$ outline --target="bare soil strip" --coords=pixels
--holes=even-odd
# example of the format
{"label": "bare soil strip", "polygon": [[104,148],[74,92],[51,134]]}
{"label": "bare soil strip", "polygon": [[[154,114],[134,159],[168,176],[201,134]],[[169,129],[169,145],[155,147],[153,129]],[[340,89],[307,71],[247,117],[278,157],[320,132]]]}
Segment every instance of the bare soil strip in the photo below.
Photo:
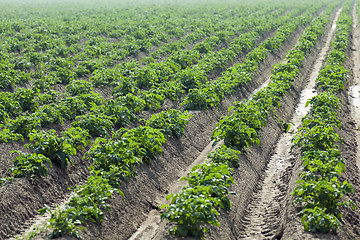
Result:
{"label": "bare soil strip", "polygon": [[330,48],[330,44],[336,29],[336,22],[341,11],[339,8],[333,21],[331,29],[327,34],[326,44],[321,50],[316,61],[308,83],[304,90],[301,92],[300,101],[297,106],[295,113],[291,121],[293,124],[289,132],[282,135],[276,146],[275,154],[272,156],[264,173],[261,185],[254,195],[247,209],[247,213],[243,219],[244,225],[243,232],[240,236],[241,239],[270,239],[279,238],[275,235],[279,234],[282,222],[281,213],[285,205],[288,187],[288,179],[283,177],[292,171],[292,160],[295,159],[291,150],[291,141],[301,124],[301,120],[307,113],[311,106],[305,107],[306,101],[316,95],[315,85],[316,79],[323,65],[326,56]]}

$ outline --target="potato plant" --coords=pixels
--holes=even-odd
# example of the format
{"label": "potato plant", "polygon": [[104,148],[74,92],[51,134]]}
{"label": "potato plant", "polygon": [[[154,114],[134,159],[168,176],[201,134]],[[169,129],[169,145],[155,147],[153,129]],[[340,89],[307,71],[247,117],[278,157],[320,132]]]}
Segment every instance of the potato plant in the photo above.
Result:
{"label": "potato plant", "polygon": [[71,126],[81,128],[85,130],[93,137],[101,137],[110,136],[114,127],[113,118],[109,116],[105,115],[97,115],[93,114],[89,114],[83,115],[76,118],[77,121],[72,122]]}
{"label": "potato plant", "polygon": [[50,159],[41,154],[31,153],[33,154],[24,153],[20,151],[11,151],[18,154],[18,156],[13,160],[14,166],[12,169],[12,174],[13,172],[14,177],[21,177],[34,178],[48,175],[48,170],[44,163],[48,163],[52,168],[52,165]]}
{"label": "potato plant", "polygon": [[[244,62],[232,66],[222,73],[223,77],[221,77],[215,81],[207,82],[198,87],[198,89],[191,90],[182,103],[185,109],[191,110],[206,109],[219,106],[221,101],[225,95],[229,95],[236,91],[239,87],[249,83],[256,72],[259,64],[265,60],[269,51],[274,51],[282,44],[299,25],[310,22],[312,13],[310,11],[304,16],[300,16],[278,29],[272,38],[270,38],[264,42],[247,54]],[[232,57],[234,57],[241,53],[250,49],[254,46],[260,30],[259,29],[249,33],[243,34],[236,40],[232,42],[231,49],[224,55],[229,57],[228,58],[219,62],[217,68],[217,63],[208,63],[206,57],[199,61],[200,69],[202,65],[202,60],[205,67],[204,70],[209,69],[208,66],[212,66],[213,70],[219,68],[221,69],[227,61],[232,61]],[[303,56],[297,56],[297,64],[291,64],[294,60],[295,53],[288,56],[288,63],[285,67],[290,67],[294,70],[293,73],[298,72],[297,68],[301,66],[298,63]],[[214,58],[217,61],[222,58],[218,56]],[[281,71],[278,69],[274,68],[274,71]]]}
{"label": "potato plant", "polygon": [[172,137],[179,138],[183,135],[185,127],[188,122],[189,118],[190,118],[194,115],[189,114],[185,111],[186,112],[181,112],[178,110],[172,109],[168,111],[163,111],[159,113],[155,114],[152,115],[149,120],[146,121],[146,126],[153,127],[151,128],[159,129],[162,133],[168,137]]}
{"label": "potato plant", "polygon": [[[161,214],[161,218],[178,223],[169,233],[181,236],[195,236],[203,238],[205,233],[210,231],[208,224],[219,225],[217,218],[219,208],[229,209],[231,205],[227,195],[230,193],[227,189],[232,182],[231,171],[230,164],[237,164],[236,155],[245,153],[246,148],[252,146],[253,143],[259,143],[261,131],[266,124],[267,118],[271,116],[276,118],[276,114],[273,113],[275,107],[279,107],[281,98],[290,88],[299,71],[298,69],[305,56],[292,50],[286,58],[292,60],[286,65],[275,66],[272,76],[272,83],[263,90],[254,95],[252,100],[235,103],[232,114],[222,119],[217,125],[212,137],[216,142],[223,139],[226,147],[222,147],[215,153],[208,157],[218,163],[207,163],[194,167],[191,173],[183,179],[188,181],[190,187],[185,187],[177,194],[169,194],[168,199],[172,198],[171,204],[162,206],[167,209],[165,213]],[[326,21],[321,20],[316,20],[307,28],[312,30],[304,33],[303,38],[310,34],[316,36],[312,38],[314,43],[322,31],[314,31],[318,28],[324,28]],[[258,59],[255,55],[251,61],[255,61],[262,58],[261,55]],[[241,151],[228,150],[229,147],[237,148]],[[323,18],[329,17],[330,11],[327,11]],[[304,46],[300,43],[296,48],[303,48]],[[192,196],[187,194],[193,190]],[[308,44],[305,48],[310,47]]]}
{"label": "potato plant", "polygon": [[85,228],[79,225],[84,223],[89,220],[98,223],[103,221],[105,217],[104,212],[109,210],[110,206],[106,201],[111,198],[113,193],[118,193],[124,196],[121,191],[118,190],[109,185],[108,180],[100,177],[92,175],[88,177],[86,185],[80,186],[74,189],[76,194],[70,200],[63,208],[58,208],[54,210],[47,206],[39,211],[40,214],[50,213],[51,215],[50,219],[46,227],[53,229],[49,236],[51,238],[56,238],[69,234],[77,238],[81,238],[79,231]]}
{"label": "potato plant", "polygon": [[166,213],[162,214],[161,218],[177,223],[179,225],[170,230],[170,234],[174,234],[181,237],[191,236],[203,238],[205,233],[208,233],[210,229],[201,225],[208,224],[219,226],[219,222],[216,217],[219,215],[218,211],[213,207],[219,205],[219,200],[211,196],[211,191],[210,187],[201,185],[194,187],[184,187],[179,193],[168,195],[167,199],[172,198],[171,205],[163,205],[162,208],[168,208]]}
{"label": "potato plant", "polygon": [[209,161],[203,164],[196,165],[187,176],[180,179],[188,182],[189,186],[185,187],[178,193],[168,195],[167,200],[171,199],[170,205],[163,205],[162,208],[167,208],[165,212],[161,214],[161,219],[166,219],[178,224],[170,230],[170,234],[174,234],[181,237],[190,236],[203,238],[206,233],[210,233],[209,225],[219,226],[220,224],[217,218],[220,209],[229,210],[231,205],[228,195],[232,193],[228,189],[234,181],[231,173],[233,169],[229,166],[238,161],[237,151],[224,146],[208,155]]}
{"label": "potato plant", "polygon": [[29,134],[29,142],[26,146],[34,152],[38,154],[41,154],[48,158],[55,164],[62,168],[66,168],[69,163],[73,164],[73,161],[71,161],[71,157],[77,154],[77,149],[81,149],[89,143],[88,140],[89,134],[87,131],[80,128],[71,128],[68,132],[64,132],[63,136],[59,137],[56,135],[56,131],[52,129],[46,132],[45,131],[33,132]]}

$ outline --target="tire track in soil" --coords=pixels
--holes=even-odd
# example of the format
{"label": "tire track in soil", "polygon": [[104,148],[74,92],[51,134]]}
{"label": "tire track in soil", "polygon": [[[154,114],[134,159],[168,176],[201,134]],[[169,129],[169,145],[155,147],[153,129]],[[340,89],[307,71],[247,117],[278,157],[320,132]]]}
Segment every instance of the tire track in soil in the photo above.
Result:
{"label": "tire track in soil", "polygon": [[325,58],[330,49],[330,44],[336,30],[336,22],[341,11],[339,8],[332,23],[331,28],[327,34],[325,46],[321,50],[315,63],[307,85],[301,93],[299,102],[297,106],[293,117],[291,121],[293,124],[288,133],[283,133],[276,145],[275,150],[265,170],[258,186],[253,195],[252,199],[247,208],[245,215],[242,220],[243,224],[243,230],[238,237],[241,239],[280,239],[282,234],[282,211],[284,210],[287,198],[289,178],[291,175],[295,157],[290,149],[292,144],[291,141],[301,124],[301,120],[307,113],[311,106],[305,107],[307,100],[316,95],[315,84],[316,79],[325,61]]}

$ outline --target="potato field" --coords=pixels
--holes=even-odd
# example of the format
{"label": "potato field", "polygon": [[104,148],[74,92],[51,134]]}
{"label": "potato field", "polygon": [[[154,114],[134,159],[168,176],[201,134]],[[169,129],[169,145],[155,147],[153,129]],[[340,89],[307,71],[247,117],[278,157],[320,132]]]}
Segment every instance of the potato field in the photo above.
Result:
{"label": "potato field", "polygon": [[311,240],[316,239],[360,239],[360,0],[251,0],[182,0],[102,0],[0,0],[0,239],[124,240],[197,239],[247,239]]}

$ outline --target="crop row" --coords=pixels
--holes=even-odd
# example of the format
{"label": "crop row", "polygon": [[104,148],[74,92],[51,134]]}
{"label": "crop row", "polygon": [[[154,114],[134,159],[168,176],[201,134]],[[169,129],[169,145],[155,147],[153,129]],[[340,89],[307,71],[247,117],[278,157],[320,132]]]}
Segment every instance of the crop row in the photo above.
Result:
{"label": "crop row", "polygon": [[[170,110],[153,115],[150,119],[145,122],[144,126],[133,128],[129,130],[122,128],[114,133],[111,139],[103,138],[97,138],[94,144],[86,154],[87,159],[92,163],[89,169],[90,173],[85,185],[79,186],[74,189],[75,194],[64,207],[53,210],[46,206],[45,208],[40,210],[41,215],[49,211],[51,217],[46,227],[51,228],[53,232],[51,234],[52,237],[58,237],[66,234],[70,234],[76,237],[80,237],[78,230],[83,229],[80,225],[90,220],[99,223],[105,218],[104,211],[108,210],[110,206],[106,202],[114,192],[122,194],[119,188],[122,182],[136,175],[136,167],[145,162],[156,159],[158,155],[162,153],[161,145],[166,141],[164,136],[177,138],[182,136],[186,124],[191,115],[177,110]],[[16,166],[14,170],[14,174],[20,174],[24,176],[32,174],[38,176],[48,171],[43,164],[44,160],[49,158],[52,162],[60,156],[55,152],[49,151],[55,144],[63,141],[52,132],[44,132],[36,133],[35,136],[47,138],[46,143],[41,145],[41,141],[31,141],[29,146],[36,153],[30,154],[21,153],[16,159]]]}
{"label": "crop row", "polygon": [[[203,237],[206,232],[209,232],[209,227],[205,224],[219,225],[218,217],[220,209],[228,210],[231,205],[228,195],[231,193],[228,189],[233,181],[231,174],[233,167],[237,167],[239,159],[238,155],[246,153],[247,148],[253,145],[253,143],[260,143],[260,132],[265,127],[267,120],[270,116],[275,117],[273,113],[280,105],[281,98],[289,89],[298,74],[304,60],[318,40],[328,22],[329,17],[336,5],[332,5],[308,27],[300,38],[297,45],[290,51],[286,57],[286,62],[278,64],[273,66],[271,76],[271,83],[266,87],[254,94],[252,100],[239,102],[235,102],[233,107],[229,108],[234,111],[234,113],[221,119],[214,130],[212,138],[217,142],[224,138],[224,145],[213,153],[207,157],[212,160],[194,167],[187,177],[181,180],[188,180],[189,186],[183,188],[179,193],[168,195],[168,199],[172,198],[170,205],[163,206],[167,210],[160,217],[177,223],[176,227],[170,230],[170,234],[175,234],[181,236],[192,236]],[[285,124],[285,132],[289,126]]]}
{"label": "crop row", "polygon": [[[269,15],[261,21],[254,31],[242,34],[229,43],[226,48],[216,51],[209,51],[214,49],[209,46],[206,54],[200,59],[201,49],[194,49],[186,53],[183,52],[179,55],[175,54],[171,55],[165,63],[155,63],[150,65],[146,68],[141,69],[138,73],[132,76],[132,80],[128,85],[132,82],[135,86],[132,88],[133,92],[125,92],[123,85],[126,79],[118,86],[114,90],[115,96],[130,94],[136,94],[138,88],[146,89],[150,92],[157,95],[159,99],[167,98],[174,100],[180,99],[184,92],[192,89],[196,89],[209,80],[207,77],[216,72],[223,70],[228,64],[233,62],[240,55],[247,52],[254,47],[259,38],[263,33],[283,24],[302,12],[302,9],[292,11],[289,15],[281,17],[275,17],[279,15]],[[141,95],[147,92],[141,91]],[[269,23],[269,18],[272,19]]]}
{"label": "crop row", "polygon": [[[62,125],[64,121],[75,120],[75,118],[90,111],[87,115],[83,116],[86,119],[96,114],[101,114],[102,118],[112,122],[110,125],[121,127],[125,126],[131,121],[136,119],[135,115],[145,110],[154,110],[159,108],[165,97],[155,89],[161,88],[166,91],[165,95],[172,99],[177,98],[177,94],[184,90],[178,83],[175,89],[170,86],[175,84],[166,85],[166,80],[173,71],[186,67],[191,64],[199,58],[199,51],[194,50],[190,51],[178,51],[171,55],[167,62],[156,64],[152,64],[142,69],[138,69],[136,74],[132,74],[131,81],[124,72],[124,64],[120,64],[120,68],[109,69],[99,72],[101,77],[95,74],[88,82],[84,80],[72,80],[65,88],[66,94],[60,94],[52,90],[41,93],[36,87],[32,89],[19,88],[13,93],[2,93],[0,106],[2,121],[5,124],[0,135],[0,141],[5,142],[17,140],[28,137],[28,134],[35,130],[39,130],[52,124],[58,124]],[[114,89],[113,94],[116,99],[107,101],[99,95],[94,93],[93,87],[95,82],[103,84],[109,83],[109,81],[119,81],[119,85]],[[244,34],[231,44],[231,49],[226,53],[238,54],[245,49],[242,45],[248,43],[248,34]],[[155,81],[164,85],[162,87],[157,84],[152,90],[140,92],[137,86],[147,86],[149,82]],[[211,64],[210,59],[214,59],[212,55],[209,58],[205,57],[201,60],[208,63],[206,66],[212,66],[217,64]],[[258,26],[259,31],[266,29],[270,26],[263,21],[263,25]],[[293,15],[290,15],[280,21],[289,20]],[[183,79],[186,79],[187,74],[183,72]],[[64,60],[57,63],[61,66]],[[217,55],[225,56],[224,52]],[[9,119],[15,116],[19,116],[15,119]],[[272,19],[278,17],[276,14]],[[193,75],[197,72],[193,70]]]}
{"label": "crop row", "polygon": [[[280,17],[278,12],[272,13],[258,19],[256,24],[256,30],[246,33],[241,34],[237,37],[228,43],[230,36],[220,32],[212,37],[195,45],[193,49],[173,52],[164,62],[151,62],[143,68],[137,69],[129,76],[114,75],[104,76],[100,74],[100,78],[95,74],[90,80],[96,85],[100,84],[105,85],[114,85],[115,87],[112,93],[113,97],[123,97],[130,94],[139,96],[142,99],[147,100],[151,97],[145,96],[150,93],[152,98],[157,98],[159,102],[158,105],[166,98],[173,100],[177,100],[184,92],[197,87],[206,81],[208,75],[223,68],[236,57],[252,48],[260,35],[270,31],[279,25],[289,20],[301,12],[301,10],[297,11],[293,11],[288,15]],[[226,44],[228,46],[218,51],[213,51],[221,44]]]}
{"label": "crop row", "polygon": [[[43,163],[49,160],[65,168],[69,162],[70,156],[76,153],[76,149],[81,149],[88,144],[86,133],[98,138],[86,154],[87,159],[92,162],[90,169],[90,175],[85,185],[75,188],[76,194],[64,208],[55,210],[48,208],[41,209],[41,213],[50,212],[52,216],[47,226],[53,229],[53,237],[69,233],[79,238],[80,225],[89,220],[99,222],[103,221],[104,213],[109,207],[106,203],[106,199],[110,198],[113,192],[121,193],[118,189],[122,182],[136,175],[136,167],[142,163],[155,159],[157,154],[161,154],[161,147],[165,140],[164,134],[171,136],[180,137],[190,115],[176,110],[170,110],[153,115],[150,119],[144,122],[144,126],[136,127],[129,130],[121,128],[110,137],[113,127],[108,119],[97,115],[97,121],[92,121],[88,118],[73,122],[72,127],[59,136],[53,131],[41,131],[29,133],[29,142],[28,146],[35,154],[27,154],[19,152],[19,156],[15,160],[14,174],[21,176],[40,176],[47,172]],[[107,109],[118,113],[113,106]],[[73,137],[67,138],[69,134],[73,133]],[[36,166],[31,168],[28,166]]]}
{"label": "crop row", "polygon": [[345,51],[349,44],[349,34],[351,29],[352,19],[350,13],[351,4],[349,0],[345,4],[337,22],[336,36],[331,44],[332,50],[328,53],[326,64],[320,72],[316,82],[316,86],[322,93],[310,99],[306,104],[311,106],[310,112],[302,119],[302,126],[293,141],[293,147],[300,147],[303,169],[300,173],[300,179],[292,194],[295,196],[294,205],[301,207],[303,209],[298,213],[305,230],[315,232],[319,231],[326,233],[331,231],[336,232],[343,222],[340,206],[351,206],[355,208],[354,204],[351,200],[345,201],[343,197],[348,194],[353,192],[353,186],[346,181],[340,179],[341,174],[345,171],[345,164],[340,152],[338,144],[342,144],[342,140],[336,132],[336,129],[341,129],[341,123],[338,115],[338,111],[341,106],[340,100],[335,94],[342,91],[347,80],[347,71],[343,65],[346,58]]}
{"label": "crop row", "polygon": [[[3,141],[7,141],[10,138],[18,139],[19,138],[28,137],[30,143],[25,146],[37,154],[42,154],[45,156],[33,155],[27,155],[19,151],[16,152],[21,155],[14,160],[15,166],[19,165],[19,158],[22,159],[22,169],[28,168],[32,169],[31,165],[35,162],[41,165],[45,161],[49,159],[54,163],[64,168],[69,164],[72,155],[76,155],[77,150],[84,150],[89,143],[89,138],[104,137],[109,137],[114,130],[125,126],[133,120],[137,119],[135,114],[141,112],[145,107],[145,101],[128,97],[128,95],[121,99],[110,100],[105,103],[91,93],[92,89],[85,80],[77,85],[70,84],[66,86],[66,91],[73,96],[67,98],[61,99],[57,105],[53,104],[53,108],[42,108],[34,113],[26,116],[22,116],[15,120],[9,120],[10,124],[3,131]],[[54,123],[63,123],[64,120],[74,120],[78,120],[71,123],[71,127],[65,131],[61,132],[60,138],[53,129],[47,132],[40,129]],[[27,90],[22,93],[24,101],[18,101],[29,109],[37,102],[33,101],[27,101],[31,96],[31,90]],[[283,43],[283,30],[279,30],[271,40]],[[15,176],[37,176],[33,173],[20,174],[17,168]],[[253,56],[259,52],[256,49],[249,54]],[[149,99],[148,103],[157,99],[153,97]],[[44,168],[39,167],[41,173],[45,173]],[[81,113],[85,115],[77,117]],[[90,150],[96,147],[96,143]],[[84,114],[87,109],[89,113]],[[303,21],[298,20],[298,24]],[[77,99],[77,101],[70,101]]]}
{"label": "crop row", "polygon": [[[161,52],[172,53],[179,46],[183,48],[205,37],[209,40],[204,43],[210,44],[215,40],[226,39],[241,31],[247,31],[247,26],[242,24],[247,17],[251,19],[249,24],[256,26],[261,16],[269,14],[274,8],[265,8],[258,10],[252,7],[249,11],[244,9],[238,12],[240,17],[220,9],[218,17],[211,17],[197,18],[197,11],[188,13],[191,17],[185,20],[178,17],[179,12],[172,14],[172,18],[164,22],[164,19],[155,14],[145,22],[138,18],[142,18],[138,13],[126,20],[127,14],[120,14],[121,18],[113,16],[116,20],[108,26],[98,26],[94,29],[101,29],[102,33],[94,33],[84,25],[92,23],[97,25],[101,23],[82,19],[81,23],[71,24],[66,21],[66,28],[58,27],[59,23],[52,22],[47,25],[41,25],[41,20],[37,19],[33,25],[27,26],[17,23],[4,23],[1,36],[4,40],[2,47],[0,86],[5,89],[14,89],[16,84],[23,85],[31,78],[35,78],[34,85],[42,91],[57,83],[67,84],[74,79],[87,76],[97,70],[101,71],[130,56],[136,56],[141,52],[148,52],[152,45],[158,45],[162,42],[168,42],[172,39],[185,35],[186,32],[195,30],[171,45],[163,45],[159,51],[153,52],[154,56],[161,55]],[[127,69],[140,62],[134,61],[129,64],[120,64],[120,67]],[[115,41],[108,39],[114,39],[112,32],[118,28],[119,34]],[[140,21],[140,26],[135,30],[136,21]],[[145,61],[150,61],[155,59],[151,57]],[[130,21],[132,24],[124,23]],[[255,11],[252,15],[251,10]]]}
{"label": "crop row", "polygon": [[[9,119],[7,111],[3,111],[5,125],[0,138],[2,142],[12,141],[29,137],[31,142],[36,141],[43,142],[54,138],[54,132],[47,134],[41,133],[42,136],[32,137],[39,134],[33,132],[52,125],[53,124],[62,124],[68,120],[78,120],[72,123],[73,128],[61,133],[69,138],[51,151],[62,155],[64,160],[54,162],[59,164],[63,167],[66,167],[69,160],[69,156],[76,154],[76,149],[87,145],[86,137],[101,137],[110,136],[113,129],[123,127],[132,121],[137,120],[137,114],[144,110],[158,108],[160,103],[158,101],[164,98],[151,92],[147,95],[143,92],[143,99],[130,94],[120,97],[115,100],[106,101],[98,95],[94,94],[92,86],[90,83],[83,80],[76,80],[66,86],[66,91],[70,96],[62,98],[53,92],[49,92],[42,94],[37,94],[37,92],[31,89],[19,89],[13,94],[14,98],[6,98],[3,102],[8,110],[14,113],[19,110],[33,112],[18,116],[15,120]],[[118,92],[123,94],[135,88],[130,82],[123,81],[122,91]],[[80,136],[82,136],[81,145],[77,144],[67,144],[75,139],[79,142]],[[231,49],[243,49],[240,45],[233,44]],[[49,103],[41,108],[37,107],[43,103]],[[239,39],[246,41],[246,34]],[[82,129],[87,129],[89,134],[85,134]],[[264,25],[261,29],[269,25]],[[289,19],[290,16],[284,19]]]}
{"label": "crop row", "polygon": [[[269,117],[277,117],[274,113],[275,109],[279,107],[282,96],[289,90],[294,80],[297,76],[300,68],[304,59],[309,53],[323,31],[324,27],[328,22],[328,16],[334,7],[327,9],[325,13],[315,20],[305,31],[303,35],[299,38],[298,43],[289,53],[286,57],[284,62],[278,64],[273,67],[270,78],[271,82],[270,84],[253,95],[251,100],[246,100],[239,102],[235,102],[231,108],[234,112],[230,115],[222,118],[217,125],[213,133],[212,139],[216,141],[224,140],[225,144],[229,146],[233,146],[242,151],[250,147],[255,143],[260,143],[260,133]],[[284,131],[289,127],[286,123]]]}
{"label": "crop row", "polygon": [[276,51],[290,36],[294,31],[296,29],[309,23],[312,19],[314,13],[320,8],[319,4],[318,6],[314,6],[302,15],[283,25],[277,30],[273,37],[269,38],[264,41],[256,48],[249,53],[247,55],[244,61],[229,68],[222,74],[223,76],[213,81],[209,81],[197,88],[190,89],[189,94],[187,95],[182,103],[185,109],[206,109],[212,107],[219,106],[222,99],[227,95],[234,93],[238,88],[251,82],[252,78],[256,73],[260,63],[266,59],[268,53]]}
{"label": "crop row", "polygon": [[[161,146],[165,140],[164,135],[181,137],[184,126],[191,115],[174,110],[167,111],[154,115],[147,121],[142,122],[142,126],[129,129],[123,129],[131,120],[136,118],[135,114],[145,109],[145,100],[125,95],[119,99],[106,101],[94,92],[91,83],[86,81],[66,78],[69,71],[62,69],[72,69],[66,59],[60,57],[44,62],[50,62],[45,68],[60,74],[64,73],[65,80],[60,82],[67,85],[65,89],[68,95],[64,98],[53,91],[48,91],[45,83],[42,94],[36,89],[19,88],[14,94],[16,98],[6,104],[7,109],[17,109],[20,116],[14,121],[8,114],[13,111],[3,111],[3,120],[5,124],[11,122],[1,135],[2,140],[17,140],[23,137],[29,138],[29,142],[26,146],[34,153],[29,154],[18,151],[19,155],[14,161],[13,175],[17,177],[34,177],[46,175],[48,171],[43,163],[50,162],[65,168],[71,161],[71,157],[75,155],[77,151],[85,149],[89,143],[89,139],[98,137],[94,144],[85,156],[92,162],[91,172],[86,185],[75,188],[76,194],[64,208],[52,211],[48,208],[41,211],[50,211],[52,215],[49,225],[54,230],[53,235],[68,233],[78,236],[79,225],[89,220],[100,222],[104,216],[104,211],[109,208],[106,202],[113,192],[118,192],[118,188],[123,181],[136,174],[135,167],[154,158],[161,153]],[[39,131],[43,128],[50,127],[55,123],[60,125],[65,121],[71,121],[76,119],[66,131],[58,133],[52,130],[48,131]],[[156,97],[150,95],[146,104],[152,103]],[[282,18],[279,22],[289,20],[289,16]],[[13,93],[6,93],[1,96],[11,95]],[[124,88],[131,87],[124,84]],[[31,113],[38,114],[32,117]],[[263,26],[276,26],[276,24]],[[151,105],[146,107],[151,110]],[[40,108],[41,104],[46,106]],[[88,56],[93,56],[90,52]],[[119,130],[114,132],[114,128]]]}

